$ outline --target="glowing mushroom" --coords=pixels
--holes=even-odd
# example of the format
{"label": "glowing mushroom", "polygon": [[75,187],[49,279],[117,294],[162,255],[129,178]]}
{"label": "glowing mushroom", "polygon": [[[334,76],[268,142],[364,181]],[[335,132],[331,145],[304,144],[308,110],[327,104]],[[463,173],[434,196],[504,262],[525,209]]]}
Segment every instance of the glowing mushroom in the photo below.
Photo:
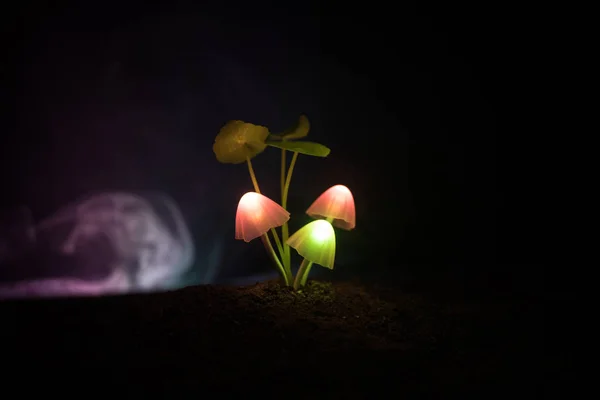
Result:
{"label": "glowing mushroom", "polygon": [[336,185],[323,192],[313,203],[306,212],[310,216],[314,218],[322,218],[326,219],[337,227],[346,230],[352,230],[356,226],[355,207],[354,199],[350,190],[345,185]]}
{"label": "glowing mushroom", "polygon": [[278,204],[264,195],[254,192],[248,192],[242,196],[239,202],[236,215],[236,219],[235,238],[248,242],[267,233],[272,228],[281,226],[289,220],[290,214]]}
{"label": "glowing mushroom", "polygon": [[320,219],[309,223],[292,235],[286,242],[291,247],[295,249],[304,258],[296,276],[294,287],[296,290],[301,285],[305,284],[308,274],[313,263],[318,264],[329,269],[333,269],[334,265],[336,246],[336,241],[334,229],[329,221]]}
{"label": "glowing mushroom", "polygon": [[248,192],[242,196],[238,204],[236,216],[235,238],[248,242],[260,236],[273,261],[282,274],[287,286],[291,283],[291,271],[288,271],[283,267],[272,246],[269,238],[267,232],[286,223],[290,219],[290,214],[278,204],[264,195],[254,192]]}

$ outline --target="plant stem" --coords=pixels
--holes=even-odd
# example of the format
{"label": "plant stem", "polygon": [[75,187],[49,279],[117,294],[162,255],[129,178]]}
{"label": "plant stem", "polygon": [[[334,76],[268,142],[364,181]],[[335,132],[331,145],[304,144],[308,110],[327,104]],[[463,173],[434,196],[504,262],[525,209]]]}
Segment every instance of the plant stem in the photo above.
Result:
{"label": "plant stem", "polygon": [[275,228],[271,228],[271,232],[275,240],[277,248],[282,259],[283,261],[284,255],[284,249]]}
{"label": "plant stem", "polygon": [[289,282],[290,285],[293,278],[293,277],[290,264],[286,264],[285,261],[286,260],[285,255],[286,254],[284,248],[281,243],[276,230],[272,227],[271,232],[276,242],[282,262],[283,262],[283,268]]}
{"label": "plant stem", "polygon": [[[295,278],[293,288],[294,286],[294,290],[298,290],[299,286],[304,285],[306,281],[306,279],[301,278],[305,275],[307,276],[313,263],[307,260],[308,259],[303,259]],[[304,280],[304,283],[302,283],[302,280]]]}
{"label": "plant stem", "polygon": [[281,164],[280,181],[281,195],[282,207],[284,207],[285,209],[284,200],[284,191],[286,176],[286,150],[282,148],[281,155]]}
{"label": "plant stem", "polygon": [[256,177],[251,163],[250,158],[246,157],[248,169],[251,177],[251,178],[255,191],[255,192],[261,194]]}
{"label": "plant stem", "polygon": [[[284,269],[272,246],[267,234],[264,234],[262,237],[265,247],[272,257],[274,261],[283,274],[286,282],[286,286],[290,284],[289,279],[290,274],[286,273],[287,269]],[[261,193],[252,165],[250,158],[246,157],[247,164],[250,176],[256,193]],[[271,228],[271,232],[275,239],[280,255],[283,261],[285,258],[285,251],[274,228]]]}
{"label": "plant stem", "polygon": [[266,233],[261,236],[261,238],[264,244],[272,258],[274,262],[280,271],[283,276],[286,285],[289,286],[290,284],[288,276],[285,271],[274,250],[269,239],[267,234]]}
{"label": "plant stem", "polygon": [[287,199],[292,176],[296,161],[299,153],[298,152],[294,152],[290,165],[287,175],[284,188],[284,194],[282,200],[282,205],[285,209],[287,204]]}
{"label": "plant stem", "polygon": [[311,261],[307,266],[305,271],[301,279],[300,285],[303,286],[305,286],[308,277],[310,272],[310,270],[313,264]]}
{"label": "plant stem", "polygon": [[[283,190],[282,201],[282,207],[285,209],[287,205],[287,199],[292,176],[296,161],[298,156],[298,152],[294,152],[287,175],[284,186]],[[289,236],[288,225],[286,222],[282,227],[282,240],[284,247],[284,252],[285,254],[283,258],[284,265],[291,270],[291,259],[290,248],[286,243]]]}
{"label": "plant stem", "polygon": [[[280,179],[280,191],[282,206],[285,210],[285,206],[283,206],[284,191],[286,174],[286,150],[282,148],[281,152],[281,156]],[[277,245],[286,270],[287,271],[289,270],[291,276],[291,270],[285,261],[285,253],[281,243],[277,234],[273,232],[274,236],[276,239]],[[283,227],[282,229],[282,238],[283,236]]]}

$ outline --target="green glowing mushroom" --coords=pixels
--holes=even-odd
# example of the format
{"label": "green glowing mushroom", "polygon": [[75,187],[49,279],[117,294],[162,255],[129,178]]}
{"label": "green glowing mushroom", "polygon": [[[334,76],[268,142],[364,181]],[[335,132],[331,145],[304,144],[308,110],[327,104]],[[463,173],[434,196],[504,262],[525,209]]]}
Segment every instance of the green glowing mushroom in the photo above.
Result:
{"label": "green glowing mushroom", "polygon": [[290,237],[286,242],[291,247],[295,249],[304,259],[301,264],[294,282],[294,289],[304,286],[313,263],[318,264],[329,269],[333,269],[336,249],[336,241],[334,229],[330,222],[326,220],[316,220],[304,226]]}

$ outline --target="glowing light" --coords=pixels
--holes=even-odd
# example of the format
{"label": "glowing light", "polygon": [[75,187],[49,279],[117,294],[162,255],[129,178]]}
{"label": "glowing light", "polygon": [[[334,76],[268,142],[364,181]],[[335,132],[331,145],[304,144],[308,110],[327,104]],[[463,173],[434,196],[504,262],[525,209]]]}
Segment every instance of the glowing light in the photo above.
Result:
{"label": "glowing light", "polygon": [[330,224],[323,224],[319,223],[313,227],[313,231],[312,231],[311,235],[314,240],[319,243],[326,241],[330,239],[333,231],[330,228]]}
{"label": "glowing light", "polygon": [[349,230],[354,229],[356,224],[355,215],[355,205],[353,196],[350,190],[345,185],[335,185],[322,193],[308,209],[305,213],[314,218],[322,218],[331,219],[333,225],[342,229]]}
{"label": "glowing light", "polygon": [[263,235],[272,228],[279,227],[289,220],[290,214],[278,204],[264,195],[254,192],[248,192],[242,196],[238,204],[236,219],[235,238],[248,242]]}
{"label": "glowing light", "polygon": [[316,220],[304,226],[290,237],[286,243],[291,247],[297,250],[300,255],[309,261],[323,266],[327,268],[333,269],[336,249],[336,242],[335,233],[331,223],[325,220]]}

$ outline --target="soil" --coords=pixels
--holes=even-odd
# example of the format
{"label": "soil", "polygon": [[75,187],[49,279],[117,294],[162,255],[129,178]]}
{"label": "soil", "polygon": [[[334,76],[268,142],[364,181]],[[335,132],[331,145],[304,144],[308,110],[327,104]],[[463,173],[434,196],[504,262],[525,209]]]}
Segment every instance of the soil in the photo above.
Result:
{"label": "soil", "polygon": [[164,293],[93,298],[10,302],[0,302],[2,355],[5,365],[16,365],[12,372],[22,377],[13,382],[6,374],[3,384],[24,380],[18,365],[25,366],[28,378],[60,375],[58,394],[70,390],[80,391],[79,384],[97,390],[113,388],[124,394],[149,394],[163,396],[184,393],[188,396],[225,395],[296,398],[374,398],[413,394],[447,397],[451,394],[466,394],[497,398],[517,392],[524,397],[536,397],[541,368],[537,365],[541,350],[536,331],[542,322],[534,312],[535,298],[510,293],[450,291],[426,286],[396,287],[350,282],[334,283],[311,281],[303,291],[296,293],[274,281],[243,287],[221,286],[200,286]]}

